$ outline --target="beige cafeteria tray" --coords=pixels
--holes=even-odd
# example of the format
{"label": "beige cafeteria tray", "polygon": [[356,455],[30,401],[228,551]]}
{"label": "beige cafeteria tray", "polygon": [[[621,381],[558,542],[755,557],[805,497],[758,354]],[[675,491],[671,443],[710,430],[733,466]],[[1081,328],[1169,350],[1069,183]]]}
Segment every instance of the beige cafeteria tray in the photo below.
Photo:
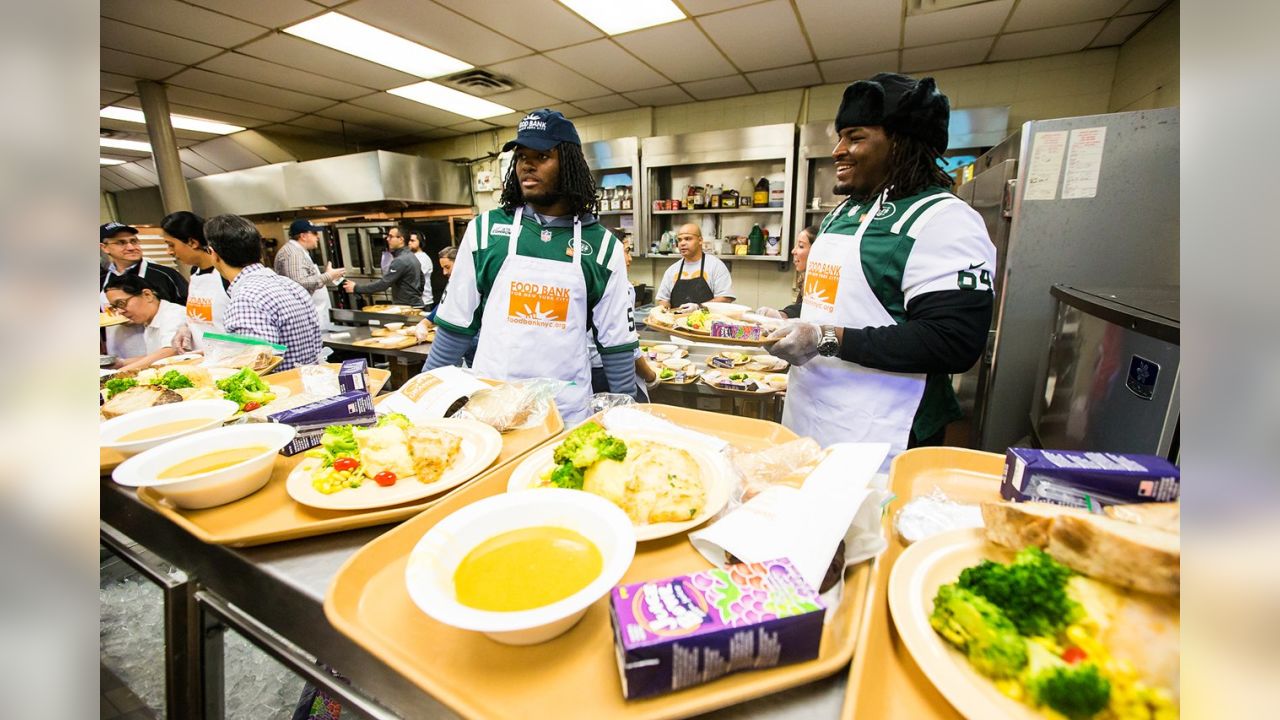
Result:
{"label": "beige cafeteria tray", "polygon": [[[501,645],[482,635],[445,626],[422,613],[409,598],[404,579],[407,556],[426,531],[450,513],[477,500],[504,492],[515,464],[507,464],[363,547],[339,570],[324,600],[327,618],[338,629],[429,694],[465,717],[522,720],[529,717],[584,718],[677,718],[710,711],[816,680],[842,670],[854,653],[871,571],[865,562],[846,574],[843,601],[825,629],[818,659],[778,668],[733,674],[710,683],[653,698],[631,701],[622,699],[606,597],[592,605],[582,620],[566,634],[540,645],[520,647]],[[656,412],[681,425],[716,435],[743,449],[758,449],[796,438],[795,434],[776,423],[663,405],[651,405]],[[662,578],[708,568],[707,562],[682,535],[640,543],[623,583]]]}

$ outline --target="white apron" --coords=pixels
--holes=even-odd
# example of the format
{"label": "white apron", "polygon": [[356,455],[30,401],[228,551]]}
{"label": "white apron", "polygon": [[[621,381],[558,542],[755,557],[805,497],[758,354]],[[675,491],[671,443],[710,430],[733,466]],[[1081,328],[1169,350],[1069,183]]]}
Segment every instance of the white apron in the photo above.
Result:
{"label": "white apron", "polygon": [[327,332],[334,329],[330,315],[331,301],[327,285],[323,285],[312,293],[312,303],[317,315],[321,332]]}
{"label": "white apron", "polygon": [[219,273],[215,271],[190,275],[186,311],[186,319],[192,334],[194,349],[199,352],[205,350],[204,334],[208,332],[220,333],[224,331],[223,321],[229,298]]}
{"label": "white apron", "polygon": [[481,330],[473,368],[478,375],[499,380],[515,380],[544,377],[573,382],[556,396],[556,404],[568,428],[585,420],[590,415],[591,375],[587,347],[586,319],[587,307],[585,279],[581,269],[581,221],[574,219],[573,260],[569,263],[519,255],[516,249],[523,229],[521,208],[515,212],[507,257],[496,278],[482,314]]}
{"label": "white apron", "polygon": [[[139,357],[147,355],[145,337],[145,326],[130,323],[126,323],[105,328],[106,348],[107,353],[121,359]],[[109,304],[106,298],[105,289],[106,285],[115,274],[109,271],[100,288],[100,309],[105,311]],[[139,277],[145,277],[149,266],[145,258],[140,261],[138,273]]]}
{"label": "white apron", "polygon": [[[823,448],[838,442],[889,442],[892,448],[881,469],[906,448],[914,417],[925,389],[925,375],[879,371],[833,357],[817,356],[802,366],[791,367],[782,423],[801,436],[813,437]],[[820,231],[807,259],[809,268],[821,263],[836,268],[836,273],[825,272],[823,278],[815,278],[814,290],[834,298],[834,303],[823,303],[810,297],[810,282],[806,276],[806,291],[800,317],[805,321],[848,328],[880,327],[897,324],[871,289],[862,270],[860,247],[862,238],[881,205],[880,199],[867,211],[854,236]]]}

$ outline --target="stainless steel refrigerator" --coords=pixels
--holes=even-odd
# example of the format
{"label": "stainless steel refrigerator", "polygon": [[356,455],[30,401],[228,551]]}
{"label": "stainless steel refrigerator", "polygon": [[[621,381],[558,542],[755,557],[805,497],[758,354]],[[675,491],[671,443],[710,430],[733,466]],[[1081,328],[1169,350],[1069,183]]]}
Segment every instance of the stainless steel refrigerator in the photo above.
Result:
{"label": "stainless steel refrigerator", "polygon": [[1047,354],[1055,320],[1055,303],[1049,289],[1057,283],[1088,287],[1177,286],[1179,275],[1179,125],[1177,108],[1028,122],[977,161],[974,177],[957,192],[982,215],[998,254],[995,311],[986,352],[973,370],[955,378],[957,392],[971,422],[968,445],[997,452],[1030,438],[1032,401],[1037,391],[1037,372]]}

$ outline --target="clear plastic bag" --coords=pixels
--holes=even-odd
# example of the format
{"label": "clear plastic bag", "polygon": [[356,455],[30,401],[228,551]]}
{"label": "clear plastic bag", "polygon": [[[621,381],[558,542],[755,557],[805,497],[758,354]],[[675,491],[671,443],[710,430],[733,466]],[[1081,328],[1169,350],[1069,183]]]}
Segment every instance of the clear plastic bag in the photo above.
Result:
{"label": "clear plastic bag", "polygon": [[598,393],[592,396],[590,404],[591,415],[603,412],[616,407],[624,407],[637,404],[633,396],[623,394],[609,393]]}
{"label": "clear plastic bag", "polygon": [[905,546],[944,532],[964,528],[980,528],[984,525],[979,505],[958,503],[951,499],[940,489],[936,488],[930,494],[918,496],[905,504],[896,514],[893,525],[897,536]]}
{"label": "clear plastic bag", "polygon": [[546,378],[537,378],[521,381],[516,381],[477,391],[471,395],[460,409],[453,413],[452,417],[471,419],[487,424],[502,432],[539,426],[544,422],[556,395],[567,383]]}
{"label": "clear plastic bag", "polygon": [[755,452],[730,451],[730,459],[740,479],[739,485],[731,500],[733,507],[746,501],[773,485],[783,485],[800,488],[806,478],[818,465],[825,456],[825,452],[812,438],[804,437]]}
{"label": "clear plastic bag", "polygon": [[204,338],[204,360],[200,363],[206,367],[249,368],[258,373],[272,365],[273,355],[285,353],[285,346],[272,344],[253,338],[227,334],[205,333]]}

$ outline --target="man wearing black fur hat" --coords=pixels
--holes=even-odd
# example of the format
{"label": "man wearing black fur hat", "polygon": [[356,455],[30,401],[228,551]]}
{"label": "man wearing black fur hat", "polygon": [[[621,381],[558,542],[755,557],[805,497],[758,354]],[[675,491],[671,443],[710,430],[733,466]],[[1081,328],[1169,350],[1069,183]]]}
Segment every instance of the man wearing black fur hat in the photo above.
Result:
{"label": "man wearing black fur hat", "polygon": [[783,423],[799,434],[814,437],[823,447],[841,441],[890,443],[889,460],[907,447],[941,444],[947,424],[961,415],[948,375],[966,371],[977,361],[985,345],[992,314],[995,251],[980,215],[950,192],[951,179],[938,164],[948,140],[949,103],[931,78],[918,79],[883,72],[847,87],[834,125],[840,137],[832,154],[836,169],[835,193],[849,197],[825,217],[808,258],[801,315],[771,333],[771,352],[793,362]]}

